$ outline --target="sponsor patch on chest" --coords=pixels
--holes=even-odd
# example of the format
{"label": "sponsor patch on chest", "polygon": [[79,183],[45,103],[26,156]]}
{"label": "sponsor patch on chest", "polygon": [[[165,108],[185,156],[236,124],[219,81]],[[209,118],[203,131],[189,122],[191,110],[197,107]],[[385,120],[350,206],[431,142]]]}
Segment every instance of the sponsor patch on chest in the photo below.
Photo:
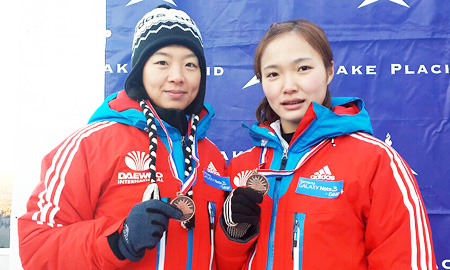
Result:
{"label": "sponsor patch on chest", "polygon": [[296,190],[296,193],[306,195],[323,198],[336,199],[343,191],[343,180],[337,181],[332,181],[320,180],[305,178],[300,177]]}
{"label": "sponsor patch on chest", "polygon": [[204,182],[213,187],[226,191],[230,191],[232,190],[229,177],[223,177],[219,176],[207,171],[208,170],[203,170],[203,176]]}

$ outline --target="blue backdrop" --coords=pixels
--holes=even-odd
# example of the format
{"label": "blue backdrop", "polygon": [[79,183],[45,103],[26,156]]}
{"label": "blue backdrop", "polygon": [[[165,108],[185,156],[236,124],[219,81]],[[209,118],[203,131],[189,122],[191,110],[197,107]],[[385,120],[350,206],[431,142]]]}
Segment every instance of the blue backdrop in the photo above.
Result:
{"label": "blue backdrop", "polygon": [[218,146],[228,160],[238,153],[251,147],[249,136],[241,126],[242,122],[254,124],[254,110],[263,96],[260,84],[255,80],[252,66],[254,52],[259,41],[271,23],[297,18],[306,18],[320,25],[326,33],[333,48],[335,63],[335,76],[330,88],[333,96],[359,96],[365,101],[374,126],[374,135],[392,145],[410,165],[416,175],[431,223],[437,263],[440,269],[450,269],[450,137],[450,2],[446,0],[341,0],[337,1],[321,0],[191,0],[125,0],[115,1],[107,0],[107,28],[110,32],[106,43],[105,96],[123,89],[125,78],[130,70],[131,46],[135,24],[147,12],[161,4],[167,4],[187,12],[199,26],[203,37],[208,70],[206,101],[212,104],[216,112],[216,116],[208,135]]}

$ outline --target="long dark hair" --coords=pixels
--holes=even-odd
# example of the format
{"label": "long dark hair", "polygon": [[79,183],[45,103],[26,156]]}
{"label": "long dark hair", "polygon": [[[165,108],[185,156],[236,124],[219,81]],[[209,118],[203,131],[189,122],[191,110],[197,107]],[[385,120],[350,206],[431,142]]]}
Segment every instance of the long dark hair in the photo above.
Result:
{"label": "long dark hair", "polygon": [[[292,32],[296,33],[305,39],[321,56],[326,70],[333,68],[333,54],[327,38],[322,28],[310,21],[303,19],[298,19],[280,23],[273,23],[259,43],[254,58],[254,71],[258,79],[261,81],[261,59],[264,52],[269,43],[279,36],[286,33]],[[256,118],[259,123],[269,122],[270,123],[279,119],[279,117],[270,106],[266,97],[264,97],[260,103],[256,110]],[[331,95],[329,89],[327,88],[326,95],[322,105],[328,108],[331,108]]]}

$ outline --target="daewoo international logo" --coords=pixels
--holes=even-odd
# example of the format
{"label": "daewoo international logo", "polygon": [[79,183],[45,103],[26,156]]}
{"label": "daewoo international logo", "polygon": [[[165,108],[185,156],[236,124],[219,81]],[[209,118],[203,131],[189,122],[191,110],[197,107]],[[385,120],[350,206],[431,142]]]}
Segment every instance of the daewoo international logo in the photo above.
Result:
{"label": "daewoo international logo", "polygon": [[250,175],[251,175],[255,172],[252,170],[245,170],[240,172],[234,177],[233,182],[237,187],[240,187],[245,186],[248,179]]}
{"label": "daewoo international logo", "polygon": [[[150,182],[149,162],[150,162],[149,156],[147,153],[139,151],[132,151],[126,154],[124,161],[126,165],[130,169],[135,172],[118,172],[118,184],[134,184],[144,182]],[[159,178],[162,178],[162,175],[160,173]],[[158,179],[158,172],[157,177]]]}
{"label": "daewoo international logo", "polygon": [[127,166],[131,169],[135,171],[139,171],[148,170],[149,168],[149,163],[150,161],[149,156],[147,153],[139,151],[131,151],[133,152],[129,152],[125,158],[125,162]]}

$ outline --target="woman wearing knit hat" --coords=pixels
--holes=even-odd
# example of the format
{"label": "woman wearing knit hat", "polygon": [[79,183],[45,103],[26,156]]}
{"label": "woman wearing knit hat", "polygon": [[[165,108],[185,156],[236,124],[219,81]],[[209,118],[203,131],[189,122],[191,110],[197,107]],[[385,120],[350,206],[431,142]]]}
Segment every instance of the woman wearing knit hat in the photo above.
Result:
{"label": "woman wearing knit hat", "polygon": [[133,43],[132,70],[127,78],[124,90],[110,96],[91,118],[89,125],[75,132],[44,158],[40,182],[27,203],[27,213],[18,220],[20,256],[25,269],[190,269],[215,269],[213,237],[216,219],[216,209],[221,209],[225,192],[230,189],[229,181],[223,177],[226,163],[217,147],[204,136],[214,113],[210,105],[204,103],[206,75],[206,68],[201,35],[193,20],[182,11],[160,6],[145,15],[136,25]]}

